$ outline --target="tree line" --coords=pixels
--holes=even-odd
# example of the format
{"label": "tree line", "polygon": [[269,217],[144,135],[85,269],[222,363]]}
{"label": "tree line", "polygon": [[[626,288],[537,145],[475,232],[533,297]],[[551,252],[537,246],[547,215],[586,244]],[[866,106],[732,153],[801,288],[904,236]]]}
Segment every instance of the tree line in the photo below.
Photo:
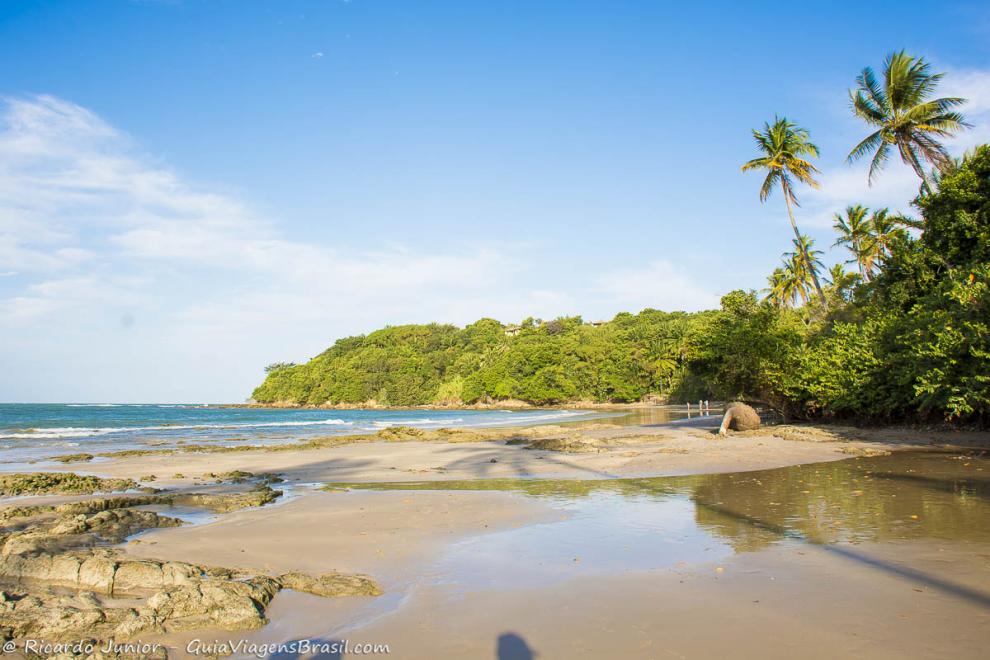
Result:
{"label": "tree line", "polygon": [[763,402],[791,416],[990,421],[990,147],[982,146],[955,160],[940,141],[968,127],[959,109],[964,99],[935,96],[941,77],[922,59],[900,52],[887,56],[880,76],[864,68],[850,93],[850,109],[872,129],[847,155],[850,162],[869,157],[868,181],[875,181],[894,152],[919,178],[919,192],[912,202],[919,218],[853,204],[834,215],[835,243],[849,258],[827,270],[813,240],[799,231],[795,215],[799,185],[817,187],[815,159],[820,153],[808,130],[781,116],[752,133],[760,155],[741,167],[766,173],[758,194],[763,202],[780,190],[794,237],[792,246],[762,292],[738,290],[724,296],[719,310],[689,314],[648,309],[636,314],[623,313],[604,324],[587,324],[579,316],[543,322],[531,318],[513,330],[490,318],[462,328],[439,324],[389,327],[364,336],[346,338],[304,365],[276,364],[252,396],[256,401],[308,404],[467,404],[515,399],[542,406],[577,401],[628,402],[651,396],[670,401],[738,398]]}

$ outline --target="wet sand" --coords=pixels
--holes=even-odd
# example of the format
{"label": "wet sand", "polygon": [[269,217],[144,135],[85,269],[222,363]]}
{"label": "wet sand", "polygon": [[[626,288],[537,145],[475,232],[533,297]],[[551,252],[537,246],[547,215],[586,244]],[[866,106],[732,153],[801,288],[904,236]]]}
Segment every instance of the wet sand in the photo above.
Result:
{"label": "wet sand", "polygon": [[[990,621],[987,605],[967,600],[816,548],[783,547],[745,555],[724,562],[602,577],[586,577],[543,588],[481,589],[462,594],[442,585],[420,588],[401,610],[362,628],[350,637],[370,641],[391,641],[395,653],[404,658],[497,658],[497,648],[529,648],[537,657],[552,658],[896,658],[985,658]],[[942,552],[937,544],[913,543],[906,546],[857,548],[866,556],[890,564],[937,570],[956,583],[975,576],[957,573],[952,567],[971,572],[964,557]],[[989,586],[985,569],[979,577],[985,589]]]}
{"label": "wet sand", "polygon": [[321,573],[329,570],[372,574],[386,589],[401,584],[404,571],[438,554],[443,546],[466,536],[544,521],[558,514],[538,502],[514,494],[467,492],[371,492],[339,493],[311,491],[290,502],[231,513],[210,524],[147,532],[126,547],[135,556],[180,560],[229,567],[246,567],[273,575],[293,571]]}
{"label": "wet sand", "polygon": [[[276,596],[267,614],[271,623],[256,632],[201,630],[165,635],[177,658],[190,640],[247,640],[266,644],[306,639],[388,643],[393,657],[527,657],[527,648],[542,657],[983,657],[990,629],[990,460],[976,452],[902,453],[874,458],[849,458],[865,452],[926,448],[947,438],[930,434],[880,431],[854,438],[823,435],[799,442],[793,434],[765,432],[720,438],[688,425],[591,430],[588,435],[606,441],[596,452],[568,453],[525,449],[500,442],[372,442],[315,450],[125,457],[83,465],[86,471],[117,478],[159,474],[155,486],[190,488],[207,472],[279,472],[287,479],[287,497],[279,503],[218,516],[203,524],[147,531],[124,546],[128,554],[277,573],[342,571],[370,574],[384,587],[384,596],[323,599],[286,590]],[[323,482],[378,485],[386,490],[320,491]],[[984,436],[957,436],[968,445],[986,441]],[[390,481],[413,490],[388,490]]]}
{"label": "wet sand", "polygon": [[[114,458],[86,463],[51,466],[57,470],[92,473],[102,476],[139,479],[154,473],[157,487],[188,487],[190,477],[236,470],[279,473],[290,482],[354,482],[434,479],[527,478],[602,479],[747,471],[842,459],[861,449],[887,449],[890,443],[870,439],[806,442],[783,439],[768,433],[719,437],[712,433],[718,422],[716,417],[685,425],[598,428],[584,432],[589,438],[607,443],[598,452],[570,453],[529,449],[503,442],[365,442],[328,448],[279,451],[258,450],[226,453],[167,453]],[[925,437],[918,437],[915,446],[928,446]],[[172,479],[175,473],[186,475],[187,479]]]}

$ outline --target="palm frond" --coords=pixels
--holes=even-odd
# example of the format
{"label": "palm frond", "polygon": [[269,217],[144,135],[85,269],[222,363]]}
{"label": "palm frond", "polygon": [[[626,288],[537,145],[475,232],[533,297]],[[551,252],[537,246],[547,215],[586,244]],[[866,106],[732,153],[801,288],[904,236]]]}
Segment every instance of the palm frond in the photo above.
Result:
{"label": "palm frond", "polygon": [[922,58],[916,58],[902,50],[888,54],[884,61],[882,85],[868,66],[856,79],[857,89],[850,92],[853,113],[871,127],[879,128],[862,140],[850,151],[847,161],[851,162],[872,154],[868,177],[871,185],[888,159],[891,146],[896,145],[902,161],[913,169],[922,181],[926,190],[929,185],[925,171],[925,161],[942,170],[950,165],[949,155],[937,139],[948,137],[970,126],[958,109],[966,101],[957,97],[932,98],[943,77],[942,73],[932,73],[930,64]]}
{"label": "palm frond", "polygon": [[871,186],[885,164],[889,156],[890,144],[886,142],[881,142],[880,145],[871,161],[868,176],[868,182]]}
{"label": "palm frond", "polygon": [[847,157],[847,162],[854,162],[876,149],[878,144],[883,141],[882,132],[878,130],[866,137],[857,145],[853,148]]}

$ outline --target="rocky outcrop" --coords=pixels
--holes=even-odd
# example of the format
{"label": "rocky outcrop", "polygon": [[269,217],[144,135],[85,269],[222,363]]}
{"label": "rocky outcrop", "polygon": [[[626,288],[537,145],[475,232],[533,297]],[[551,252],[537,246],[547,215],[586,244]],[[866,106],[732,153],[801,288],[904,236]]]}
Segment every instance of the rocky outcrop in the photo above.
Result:
{"label": "rocky outcrop", "polygon": [[[0,578],[12,588],[0,594],[0,635],[7,638],[39,635],[54,639],[73,639],[83,636],[105,639],[129,639],[141,633],[211,628],[230,630],[256,629],[266,624],[265,611],[273,598],[283,587],[325,597],[361,595],[376,596],[382,592],[369,576],[332,573],[315,576],[299,573],[286,574],[277,578],[240,571],[176,562],[132,559],[109,550],[94,550],[87,553],[59,554],[9,555],[0,559]],[[124,608],[106,605],[98,598],[149,595],[142,605]],[[78,598],[68,598],[52,591],[50,587],[65,587],[80,590]]]}
{"label": "rocky outcrop", "polygon": [[66,463],[85,462],[93,461],[94,455],[87,453],[77,453],[75,454],[70,454],[55,456],[48,459],[54,462]]}
{"label": "rocky outcrop", "polygon": [[719,435],[725,435],[728,430],[737,431],[747,431],[759,429],[761,422],[759,415],[753,407],[741,402],[733,402],[727,407],[719,430]]}
{"label": "rocky outcrop", "polygon": [[[59,505],[12,507],[0,512],[0,625],[0,639],[33,637],[59,641],[75,641],[80,639],[127,640],[141,634],[204,628],[239,630],[258,628],[266,623],[265,610],[282,587],[327,597],[354,595],[379,595],[382,591],[370,577],[332,572],[314,576],[302,573],[287,573],[276,578],[250,571],[152,559],[137,559],[109,546],[145,529],[180,525],[180,520],[132,507],[153,504],[180,502],[224,511],[267,503],[281,494],[262,484],[246,492],[203,494],[166,494],[138,497],[103,498]],[[122,598],[139,599],[139,605],[119,606],[118,600]],[[76,590],[77,594],[65,594],[66,589]]]}
{"label": "rocky outcrop", "polygon": [[282,491],[274,490],[265,484],[247,491],[231,493],[181,493],[170,496],[170,502],[179,505],[206,508],[216,512],[225,513],[239,509],[264,505],[272,502],[282,495]]}
{"label": "rocky outcrop", "polygon": [[370,596],[378,596],[382,593],[378,585],[369,576],[360,574],[344,574],[335,572],[327,573],[317,576],[294,572],[279,576],[278,580],[282,587],[315,595],[327,597],[365,595]]}
{"label": "rocky outcrop", "polygon": [[129,479],[105,479],[94,476],[62,472],[15,473],[0,475],[0,495],[10,496],[52,494],[68,494],[73,495],[122,491],[138,488],[139,484]]}
{"label": "rocky outcrop", "polygon": [[[222,569],[211,569],[186,563],[131,559],[110,553],[95,551],[89,555],[55,556],[44,555],[7,557],[0,561],[0,571],[5,581],[14,586],[0,598],[0,634],[8,638],[36,635],[54,639],[74,639],[82,636],[106,639],[129,639],[138,634],[215,627],[230,630],[254,629],[266,624],[265,610],[282,585],[277,580],[264,576],[244,576]],[[139,607],[107,606],[97,595],[120,597],[149,594]],[[78,596],[70,598],[51,591],[52,586],[80,589]]]}

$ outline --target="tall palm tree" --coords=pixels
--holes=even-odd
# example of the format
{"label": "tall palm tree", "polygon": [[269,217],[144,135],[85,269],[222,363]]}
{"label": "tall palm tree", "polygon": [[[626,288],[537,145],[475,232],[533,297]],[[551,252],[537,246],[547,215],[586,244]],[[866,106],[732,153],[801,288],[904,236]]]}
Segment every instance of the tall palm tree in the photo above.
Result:
{"label": "tall palm tree", "polygon": [[869,219],[869,228],[872,245],[872,253],[871,258],[874,263],[882,263],[890,256],[891,246],[897,240],[906,236],[908,228],[920,229],[922,225],[919,221],[896,213],[891,213],[886,207],[872,213]]}
{"label": "tall palm tree", "polygon": [[[763,131],[753,130],[753,136],[758,148],[762,155],[747,162],[741,167],[742,171],[765,170],[767,173],[760,190],[760,201],[765,202],[776,185],[779,185],[783,194],[792,228],[797,242],[801,241],[802,236],[796,224],[792,206],[799,206],[794,189],[796,181],[816,188],[820,185],[812,176],[819,171],[805,156],[819,157],[819,150],[810,140],[809,132],[784,118],[775,117],[773,124],[765,123]],[[813,275],[813,284],[823,304],[825,299],[817,274]]]}
{"label": "tall palm tree", "polygon": [[819,282],[818,272],[824,268],[820,258],[823,253],[819,250],[814,250],[814,240],[804,235],[800,235],[794,240],[795,252],[785,253],[785,274],[792,280],[791,287],[795,289],[802,302],[806,304],[810,298],[811,287]]}
{"label": "tall palm tree", "polygon": [[922,181],[924,191],[933,189],[924,167],[925,161],[940,169],[950,164],[950,156],[938,139],[948,137],[968,126],[961,113],[953,110],[965,103],[965,99],[954,97],[931,99],[943,74],[931,72],[929,62],[909,55],[902,51],[888,55],[884,62],[883,81],[881,85],[871,67],[866,67],[856,79],[857,89],[849,92],[854,114],[876,130],[854,147],[847,158],[850,163],[872,153],[869,178],[871,184],[888,159],[891,148],[896,148],[902,161],[913,169]]}
{"label": "tall palm tree", "polygon": [[844,215],[838,213],[834,215],[834,228],[840,234],[833,246],[845,245],[854,258],[845,263],[856,263],[861,277],[866,281],[872,278],[874,263],[874,244],[871,224],[868,218],[869,209],[861,205],[855,205],[846,207]]}

